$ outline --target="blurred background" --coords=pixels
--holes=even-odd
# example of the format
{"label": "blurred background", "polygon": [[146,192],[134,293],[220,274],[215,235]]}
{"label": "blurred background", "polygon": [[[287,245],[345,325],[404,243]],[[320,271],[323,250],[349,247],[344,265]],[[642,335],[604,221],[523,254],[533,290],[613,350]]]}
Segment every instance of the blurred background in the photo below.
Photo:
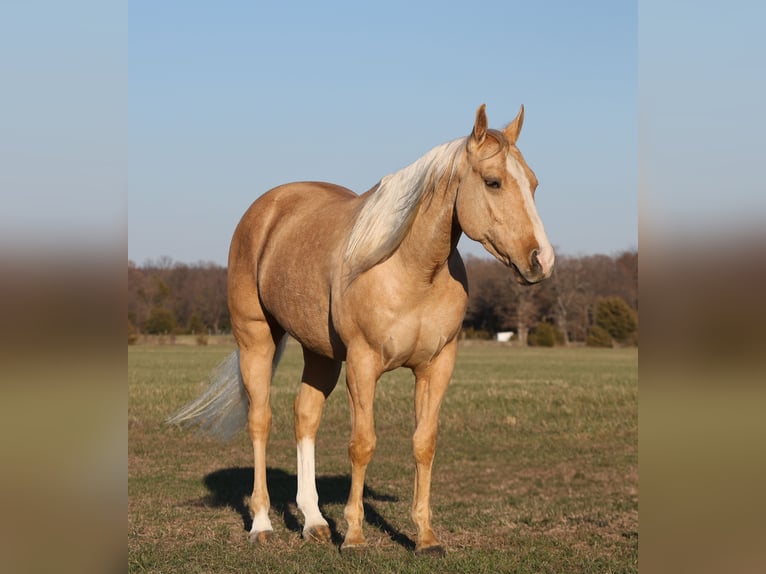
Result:
{"label": "blurred background", "polygon": [[[599,180],[602,167],[615,161],[635,186],[640,245],[640,504],[641,568],[649,572],[757,572],[766,566],[763,538],[766,418],[764,349],[766,196],[760,169],[764,152],[764,40],[760,28],[765,8],[736,0],[730,3],[641,1],[633,5],[637,57],[619,76],[635,95],[635,127],[616,148],[635,151],[634,162],[596,156],[589,169],[594,182]],[[10,0],[0,5],[0,56],[4,78],[1,93],[0,168],[0,333],[0,454],[4,460],[0,496],[5,518],[0,539],[0,570],[37,571],[54,567],[65,572],[125,570],[127,427],[124,334],[126,302],[125,262],[128,243],[128,190],[134,175],[131,158],[147,158],[129,147],[138,128],[128,111],[133,58],[146,58],[127,24],[135,8],[150,17],[154,7],[143,3],[76,1],[65,3]],[[514,46],[514,29],[545,30],[563,5],[547,6],[548,16],[517,21],[515,3],[472,22],[472,38],[499,37],[508,57],[524,61],[529,44]],[[514,85],[493,102],[505,111],[497,122],[510,120],[521,102],[528,106],[528,136],[568,98],[516,97]],[[607,254],[632,249],[629,202],[612,207],[618,215],[610,224],[608,203],[597,238],[619,238]],[[546,143],[564,159],[567,148],[589,147],[577,138],[589,134],[562,129],[549,142],[533,142],[527,157],[538,172],[548,161]],[[570,13],[573,49],[598,32],[585,14],[609,9],[612,3],[586,2]],[[437,110],[457,123],[436,131],[431,146],[462,134],[480,100],[465,97],[466,118]],[[170,220],[188,215],[173,204],[160,203],[156,213]],[[170,255],[193,263],[185,253],[149,253],[137,248],[135,259]],[[541,206],[543,218],[556,210],[555,188]],[[584,241],[569,254],[597,252]],[[160,95],[181,105],[186,98],[180,93]],[[207,230],[197,223],[189,237],[205,237]],[[374,42],[380,34],[368,23],[365,36]],[[564,177],[552,163],[544,169],[555,179]],[[559,230],[583,229],[562,221]],[[416,160],[408,148],[400,159]],[[364,150],[368,143],[355,141],[352,147]],[[610,51],[607,43],[592,52]]]}

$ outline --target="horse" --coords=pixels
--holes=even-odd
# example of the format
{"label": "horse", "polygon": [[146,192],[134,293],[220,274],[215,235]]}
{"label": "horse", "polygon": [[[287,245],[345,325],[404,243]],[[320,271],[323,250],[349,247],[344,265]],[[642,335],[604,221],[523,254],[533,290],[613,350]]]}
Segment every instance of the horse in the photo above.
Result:
{"label": "horse", "polygon": [[331,183],[299,182],[277,186],[254,201],[238,223],[231,242],[228,263],[228,302],[237,349],[220,367],[207,392],[168,421],[174,424],[196,424],[214,433],[229,437],[246,423],[254,452],[254,488],[250,499],[251,541],[265,543],[273,536],[266,476],[266,447],[271,423],[270,384],[288,334],[301,344],[304,361],[302,379],[294,404],[294,427],[297,450],[297,505],[304,518],[303,538],[329,543],[332,533],[319,508],[316,486],[315,441],[325,401],[334,389],[344,360],[351,419],[351,434],[348,449],[351,465],[351,486],[344,514],[347,526],[341,550],[363,547],[363,492],[366,470],[376,448],[373,403],[377,381],[383,373],[404,366],[414,373],[416,428],[411,442],[416,466],[411,516],[417,528],[416,554],[445,554],[445,550],[433,531],[430,501],[431,477],[440,407],[453,371],[468,294],[466,271],[456,247],[463,232],[509,268],[519,283],[532,284],[551,276],[555,255],[533,201],[538,181],[516,145],[524,121],[524,106],[503,130],[489,129],[484,103],[477,109],[471,134],[437,146],[410,165],[383,178],[362,196]]}

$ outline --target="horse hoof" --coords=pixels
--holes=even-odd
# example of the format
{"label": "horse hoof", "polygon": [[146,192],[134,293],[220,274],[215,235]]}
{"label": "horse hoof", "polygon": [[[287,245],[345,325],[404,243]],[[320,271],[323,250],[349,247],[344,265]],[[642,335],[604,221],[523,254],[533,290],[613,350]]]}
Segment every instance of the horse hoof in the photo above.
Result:
{"label": "horse hoof", "polygon": [[303,535],[304,539],[320,543],[326,543],[332,541],[332,535],[329,526],[325,525],[318,525],[320,526],[315,526],[303,531]]}
{"label": "horse hoof", "polygon": [[420,548],[416,548],[415,553],[418,556],[432,557],[436,557],[441,558],[446,556],[446,550],[441,544],[437,544]]}
{"label": "horse hoof", "polygon": [[249,533],[249,539],[252,544],[259,545],[264,545],[269,543],[273,539],[274,535],[273,530],[265,530],[267,531],[253,532]]}

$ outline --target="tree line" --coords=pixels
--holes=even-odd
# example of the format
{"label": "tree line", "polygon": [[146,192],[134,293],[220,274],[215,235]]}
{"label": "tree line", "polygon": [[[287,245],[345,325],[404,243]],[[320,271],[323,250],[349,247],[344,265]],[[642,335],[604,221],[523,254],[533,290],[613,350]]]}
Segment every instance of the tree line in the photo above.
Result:
{"label": "tree line", "polygon": [[[493,338],[497,332],[513,331],[513,340],[522,345],[557,345],[586,344],[600,346],[637,343],[638,284],[638,255],[636,251],[627,251],[616,255],[558,256],[552,277],[535,286],[522,286],[516,281],[514,272],[495,260],[468,256],[465,260],[469,283],[469,301],[462,335],[471,338]],[[231,332],[226,291],[226,268],[212,263],[185,264],[162,258],[139,266],[128,261],[128,333],[130,342],[141,334],[218,334]]]}
{"label": "tree line", "polygon": [[[470,257],[465,260],[469,283],[469,299],[464,328],[469,336],[488,337],[500,331],[513,331],[520,344],[549,344],[551,336],[556,344],[586,343],[598,346],[608,346],[615,342],[623,344],[637,344],[638,292],[638,252],[626,251],[617,255],[557,256],[553,274],[549,279],[532,286],[521,286],[515,279],[514,272],[493,259]],[[542,333],[545,339],[537,340]]]}
{"label": "tree line", "polygon": [[128,332],[129,340],[139,334],[220,334],[231,331],[226,290],[227,271],[225,267],[212,263],[189,264],[174,262],[169,258],[165,257],[155,261],[148,261],[141,266],[128,261]]}

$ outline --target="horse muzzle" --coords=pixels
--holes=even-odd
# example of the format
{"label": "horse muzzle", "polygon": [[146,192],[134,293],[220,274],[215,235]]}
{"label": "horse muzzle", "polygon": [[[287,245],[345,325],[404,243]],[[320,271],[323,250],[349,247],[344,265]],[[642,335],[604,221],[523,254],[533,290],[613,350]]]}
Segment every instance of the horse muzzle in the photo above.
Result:
{"label": "horse muzzle", "polygon": [[514,265],[524,283],[529,284],[535,284],[549,277],[552,273],[553,269],[554,257],[552,249],[545,250],[532,249],[529,253],[525,266]]}

